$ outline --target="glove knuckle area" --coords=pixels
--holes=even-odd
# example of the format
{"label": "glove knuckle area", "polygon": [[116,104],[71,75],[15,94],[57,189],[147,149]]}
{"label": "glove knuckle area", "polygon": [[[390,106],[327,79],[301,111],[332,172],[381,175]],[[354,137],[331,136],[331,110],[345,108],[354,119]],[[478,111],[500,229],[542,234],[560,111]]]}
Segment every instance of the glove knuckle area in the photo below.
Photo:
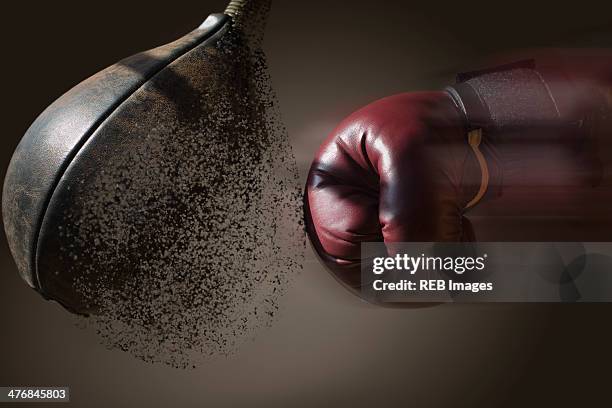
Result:
{"label": "glove knuckle area", "polygon": [[[383,227],[390,231],[395,230],[397,225],[411,225],[411,221],[418,221],[418,225],[424,224],[420,231],[432,231],[425,215],[431,213],[434,193],[430,187],[449,181],[447,177],[435,176],[446,173],[433,168],[438,161],[432,156],[444,149],[444,141],[436,141],[437,135],[445,133],[434,130],[456,124],[455,118],[459,118],[448,96],[442,92],[420,92],[395,95],[376,101],[352,114],[336,128],[321,147],[314,161],[308,176],[306,198],[314,231],[321,243],[321,248],[331,255],[348,260],[358,260],[361,241],[382,241]],[[400,232],[401,237],[409,234]]]}
{"label": "glove knuckle area", "polygon": [[378,177],[372,169],[366,157],[362,154],[360,137],[364,137],[359,126],[353,126],[337,129],[323,145],[311,167],[306,185],[306,216],[311,225],[311,237],[315,236],[320,244],[320,249],[328,256],[334,257],[339,262],[359,261],[360,245],[362,241],[380,241],[380,227],[377,220],[378,204]]}

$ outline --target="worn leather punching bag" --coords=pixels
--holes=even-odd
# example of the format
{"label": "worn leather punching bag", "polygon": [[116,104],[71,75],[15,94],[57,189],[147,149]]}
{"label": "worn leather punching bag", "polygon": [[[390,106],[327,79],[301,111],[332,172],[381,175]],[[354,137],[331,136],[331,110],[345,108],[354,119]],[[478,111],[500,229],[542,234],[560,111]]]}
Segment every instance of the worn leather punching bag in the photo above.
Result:
{"label": "worn leather punching bag", "polygon": [[206,297],[222,304],[225,297],[249,294],[248,277],[294,261],[277,246],[289,238],[277,236],[288,231],[277,225],[293,204],[286,188],[296,173],[285,135],[274,108],[261,43],[270,0],[232,0],[224,14],[211,14],[197,29],[172,43],[124,59],[75,86],[45,110],[30,127],[14,153],[5,181],[3,196],[3,218],[11,250],[23,280],[43,295],[80,314],[96,313],[103,305],[117,304],[129,297],[160,298],[173,281],[172,293],[183,293],[183,308],[194,307]]}

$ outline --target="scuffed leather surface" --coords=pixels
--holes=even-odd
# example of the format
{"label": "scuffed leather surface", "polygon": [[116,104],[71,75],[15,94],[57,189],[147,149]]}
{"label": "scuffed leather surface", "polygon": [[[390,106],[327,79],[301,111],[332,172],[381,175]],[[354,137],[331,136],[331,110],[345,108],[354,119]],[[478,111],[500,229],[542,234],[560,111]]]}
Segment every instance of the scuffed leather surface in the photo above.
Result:
{"label": "scuffed leather surface", "polygon": [[38,234],[48,201],[59,179],[75,154],[101,122],[122,101],[167,64],[206,39],[226,21],[224,16],[217,16],[218,22],[211,27],[206,25],[169,44],[126,58],[80,83],[58,99],[43,112],[29,128],[14,153],[5,178],[2,203],[4,223],[9,245],[21,276],[32,287],[38,287],[34,261],[34,255]]}
{"label": "scuffed leather surface", "polygon": [[[37,254],[37,262],[41,287],[52,298],[76,313],[105,314],[118,302],[126,309],[111,312],[123,314],[128,321],[137,321],[153,314],[155,319],[171,316],[189,329],[191,324],[218,325],[228,316],[253,305],[263,318],[267,307],[273,307],[273,298],[266,298],[265,305],[250,304],[269,279],[280,282],[300,259],[301,235],[298,190],[288,190],[293,182],[289,147],[281,124],[274,119],[272,92],[263,53],[260,49],[245,48],[241,32],[231,27],[202,43],[167,66],[135,92],[101,124],[80,151],[62,177],[52,197],[41,230]],[[214,335],[193,330],[204,340]],[[198,316],[207,321],[192,321]]]}

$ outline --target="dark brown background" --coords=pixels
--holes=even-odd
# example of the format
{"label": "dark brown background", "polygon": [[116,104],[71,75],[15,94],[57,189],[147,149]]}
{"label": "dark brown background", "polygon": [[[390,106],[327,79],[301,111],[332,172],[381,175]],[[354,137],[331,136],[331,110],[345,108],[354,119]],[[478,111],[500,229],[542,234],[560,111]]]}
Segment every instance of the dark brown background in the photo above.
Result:
{"label": "dark brown background", "polygon": [[[319,406],[609,406],[612,365],[611,305],[454,305],[414,310],[386,310],[368,306],[345,291],[320,267],[309,251],[308,263],[285,299],[280,320],[231,358],[218,358],[200,369],[184,371],[144,363],[120,352],[105,350],[94,335],[75,327],[73,318],[58,306],[44,301],[19,279],[3,237],[0,247],[0,385],[66,385],[72,387],[72,406],[84,407]],[[456,71],[489,54],[536,46],[612,46],[612,13],[606,2],[512,1],[442,4],[430,2],[312,0],[299,2],[276,1],[265,41],[274,82],[303,175],[320,141],[343,116],[373,99],[401,91],[443,87]],[[209,12],[223,11],[226,1],[123,2],[16,2],[4,9],[2,63],[3,123],[0,153],[2,176],[18,139],[41,110],[77,82],[125,56],[173,40],[198,25]]]}

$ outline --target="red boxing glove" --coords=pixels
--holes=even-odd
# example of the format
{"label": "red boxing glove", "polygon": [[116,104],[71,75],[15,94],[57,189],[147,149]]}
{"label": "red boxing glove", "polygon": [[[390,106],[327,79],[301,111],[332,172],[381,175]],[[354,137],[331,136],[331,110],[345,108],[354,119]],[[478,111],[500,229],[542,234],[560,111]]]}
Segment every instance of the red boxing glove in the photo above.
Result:
{"label": "red boxing glove", "polygon": [[[402,94],[379,100],[352,114],[333,131],[317,153],[308,177],[305,198],[305,223],[313,248],[338,279],[356,291],[360,288],[361,242],[383,241],[387,244],[402,242],[472,241],[476,239],[472,225],[466,214],[471,208],[488,201],[484,208],[497,214],[516,209],[517,202],[529,198],[528,202],[519,203],[523,215],[543,215],[549,218],[558,210],[566,216],[567,208],[580,206],[576,191],[590,188],[601,174],[601,167],[591,148],[585,118],[600,112],[606,98],[593,97],[576,108],[574,102],[584,100],[584,88],[563,85],[556,100],[549,90],[550,86],[559,86],[557,75],[554,83],[537,82],[540,75],[531,67],[519,65],[481,72],[476,76],[467,76],[466,84],[448,92],[427,92]],[[521,237],[523,241],[539,240],[527,234]],[[522,91],[510,80],[527,85]],[[563,205],[554,206],[559,197],[563,198]],[[571,106],[565,113],[558,107]],[[472,107],[476,100],[483,106]],[[550,191],[562,192],[551,196]]]}
{"label": "red boxing glove", "polygon": [[465,128],[460,113],[446,92],[425,92],[392,96],[373,103],[351,115],[335,129],[321,147],[311,168],[307,183],[306,200],[306,226],[313,246],[322,259],[340,279],[353,287],[359,287],[360,271],[360,246],[361,242],[444,241],[473,240],[473,233],[470,223],[462,214],[466,206],[477,194],[481,180],[479,165],[466,140]]}

